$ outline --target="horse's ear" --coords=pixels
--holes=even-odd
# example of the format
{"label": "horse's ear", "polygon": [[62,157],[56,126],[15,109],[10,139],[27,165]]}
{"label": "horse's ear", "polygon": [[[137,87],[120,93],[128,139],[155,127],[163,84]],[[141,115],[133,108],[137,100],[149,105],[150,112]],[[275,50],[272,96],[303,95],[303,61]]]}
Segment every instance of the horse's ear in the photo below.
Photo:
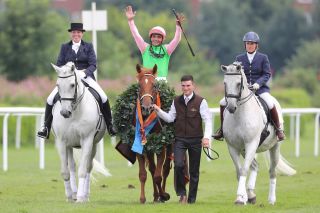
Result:
{"label": "horse's ear", "polygon": [[60,71],[60,68],[54,64],[52,62],[51,64],[53,68],[54,68],[57,73],[61,72]]}
{"label": "horse's ear", "polygon": [[155,64],[153,68],[153,74],[156,74],[157,72],[157,64]]}
{"label": "horse's ear", "polygon": [[75,70],[75,66],[76,65],[72,64],[71,69],[72,72],[76,71]]}
{"label": "horse's ear", "polygon": [[227,66],[223,65],[221,65],[221,70],[224,72],[228,71],[227,70]]}
{"label": "horse's ear", "polygon": [[137,72],[140,73],[141,71],[141,65],[139,64],[137,64],[136,67]]}

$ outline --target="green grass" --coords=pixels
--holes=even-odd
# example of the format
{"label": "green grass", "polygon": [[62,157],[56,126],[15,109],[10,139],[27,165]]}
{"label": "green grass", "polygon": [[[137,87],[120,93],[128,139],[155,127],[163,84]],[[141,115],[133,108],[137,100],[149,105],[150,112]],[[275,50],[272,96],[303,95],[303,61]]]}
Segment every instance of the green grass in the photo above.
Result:
{"label": "green grass", "polygon": [[[270,206],[267,201],[268,191],[268,172],[263,158],[259,154],[260,170],[256,186],[257,205],[235,206],[233,202],[235,198],[237,186],[234,168],[224,142],[214,142],[214,148],[220,153],[220,159],[209,163],[202,154],[200,181],[196,205],[179,205],[173,189],[173,171],[172,169],[168,181],[167,190],[172,197],[166,204],[152,204],[152,191],[150,175],[148,176],[146,190],[147,203],[142,206],[139,202],[140,185],[138,178],[138,169],[137,162],[133,167],[129,167],[123,157],[109,144],[105,144],[105,162],[113,177],[100,177],[98,182],[92,184],[90,202],[85,204],[77,204],[65,202],[63,181],[60,176],[59,169],[60,165],[57,153],[52,144],[46,144],[46,170],[39,170],[39,151],[29,146],[23,146],[19,151],[10,146],[9,153],[9,168],[7,172],[0,171],[0,213],[18,212],[22,213],[45,212],[78,212],[122,212],[171,212],[281,212],[320,212],[320,195],[319,191],[320,185],[320,167],[319,158],[313,157],[313,139],[311,134],[310,139],[304,139],[301,143],[301,158],[294,157],[294,143],[288,140],[282,146],[282,153],[295,167],[298,172],[294,177],[279,176],[277,180],[277,202],[275,206]],[[128,189],[129,184],[135,185],[135,189]]]}

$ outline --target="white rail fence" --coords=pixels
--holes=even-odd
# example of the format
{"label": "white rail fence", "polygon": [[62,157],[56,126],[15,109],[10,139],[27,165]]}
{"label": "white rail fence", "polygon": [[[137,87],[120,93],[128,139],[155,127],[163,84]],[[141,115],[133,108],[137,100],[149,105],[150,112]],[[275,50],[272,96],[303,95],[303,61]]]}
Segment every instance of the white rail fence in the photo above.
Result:
{"label": "white rail fence", "polygon": [[[44,119],[44,108],[24,107],[0,107],[0,116],[3,116],[2,144],[3,168],[4,172],[8,170],[8,122],[9,116],[15,116],[17,117],[16,121],[15,144],[16,149],[20,149],[21,145],[21,120],[23,116],[36,116],[36,122],[35,126],[34,135],[36,135],[36,132],[40,127]],[[310,114],[315,114],[314,139],[314,155],[316,158],[319,154],[319,132],[320,112],[320,108],[287,108],[282,110],[285,117],[286,116],[290,116],[290,139],[295,140],[295,153],[296,157],[300,157],[300,119],[301,115]],[[35,136],[35,146],[39,151],[39,168],[44,170],[45,166],[45,144],[44,139],[39,138]],[[98,160],[104,164],[104,157],[103,140],[102,143],[99,143],[98,152]],[[214,121],[215,115],[219,115],[219,108],[211,108],[210,110],[213,115],[213,119]],[[113,145],[115,142],[115,136],[112,139]],[[214,124],[213,125],[213,129],[215,129]]]}

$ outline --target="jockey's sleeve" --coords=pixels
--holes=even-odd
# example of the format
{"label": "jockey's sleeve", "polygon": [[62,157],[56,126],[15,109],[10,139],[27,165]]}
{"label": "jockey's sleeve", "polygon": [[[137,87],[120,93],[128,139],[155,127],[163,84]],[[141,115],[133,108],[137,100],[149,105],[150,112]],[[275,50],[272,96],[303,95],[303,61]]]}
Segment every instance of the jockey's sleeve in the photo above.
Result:
{"label": "jockey's sleeve", "polygon": [[143,53],[148,45],[149,44],[145,42],[142,37],[139,33],[137,28],[135,24],[133,19],[128,21],[129,27],[135,41],[141,53]]}
{"label": "jockey's sleeve", "polygon": [[85,71],[87,75],[89,75],[87,74],[93,75],[93,74],[97,67],[96,66],[97,61],[96,60],[96,56],[94,51],[93,44],[90,43],[89,45],[88,58],[88,66]]}
{"label": "jockey's sleeve", "polygon": [[204,137],[205,138],[209,139],[211,142],[212,128],[212,115],[210,111],[206,100],[204,99],[203,99],[200,106],[200,112],[202,120],[204,123],[205,124]]}
{"label": "jockey's sleeve", "polygon": [[158,116],[164,120],[165,121],[169,123],[173,122],[175,120],[176,116],[176,110],[174,105],[174,101],[173,101],[169,111],[168,113],[163,111],[164,110],[159,109],[161,110],[157,111]]}
{"label": "jockey's sleeve", "polygon": [[262,73],[261,77],[256,80],[256,84],[257,83],[261,86],[266,84],[270,78],[271,76],[271,71],[270,64],[269,60],[267,56],[265,56],[263,61],[262,68]]}
{"label": "jockey's sleeve", "polygon": [[169,55],[171,55],[178,45],[181,39],[181,33],[182,31],[179,25],[177,24],[176,23],[176,28],[175,35],[171,42],[169,44],[165,45],[166,48]]}

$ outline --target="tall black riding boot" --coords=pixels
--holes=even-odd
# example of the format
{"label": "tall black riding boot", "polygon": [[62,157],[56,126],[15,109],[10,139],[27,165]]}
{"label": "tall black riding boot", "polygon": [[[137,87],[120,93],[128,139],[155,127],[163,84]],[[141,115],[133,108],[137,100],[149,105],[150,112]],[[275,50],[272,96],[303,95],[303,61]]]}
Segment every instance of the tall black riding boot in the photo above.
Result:
{"label": "tall black riding boot", "polygon": [[37,133],[37,136],[45,139],[49,139],[49,138],[51,127],[53,117],[52,114],[52,108],[53,106],[47,103],[46,106],[45,111],[45,115],[44,124],[41,128]]}
{"label": "tall black riding boot", "polygon": [[223,132],[223,128],[222,130],[223,125],[223,121],[224,117],[223,115],[225,107],[226,106],[221,106],[220,104],[220,119],[221,125],[219,129],[217,131],[213,136],[214,139],[222,141],[224,137]]}
{"label": "tall black riding boot", "polygon": [[279,142],[280,141],[281,141],[285,139],[285,135],[283,130],[281,129],[279,119],[278,113],[276,108],[275,106],[270,110],[271,116],[271,118],[274,124],[276,130],[276,134]]}
{"label": "tall black riding boot", "polygon": [[116,132],[113,127],[112,120],[111,108],[110,107],[109,100],[106,101],[106,102],[102,104],[102,113],[104,117],[107,127],[108,132],[110,136],[112,136],[116,135]]}

